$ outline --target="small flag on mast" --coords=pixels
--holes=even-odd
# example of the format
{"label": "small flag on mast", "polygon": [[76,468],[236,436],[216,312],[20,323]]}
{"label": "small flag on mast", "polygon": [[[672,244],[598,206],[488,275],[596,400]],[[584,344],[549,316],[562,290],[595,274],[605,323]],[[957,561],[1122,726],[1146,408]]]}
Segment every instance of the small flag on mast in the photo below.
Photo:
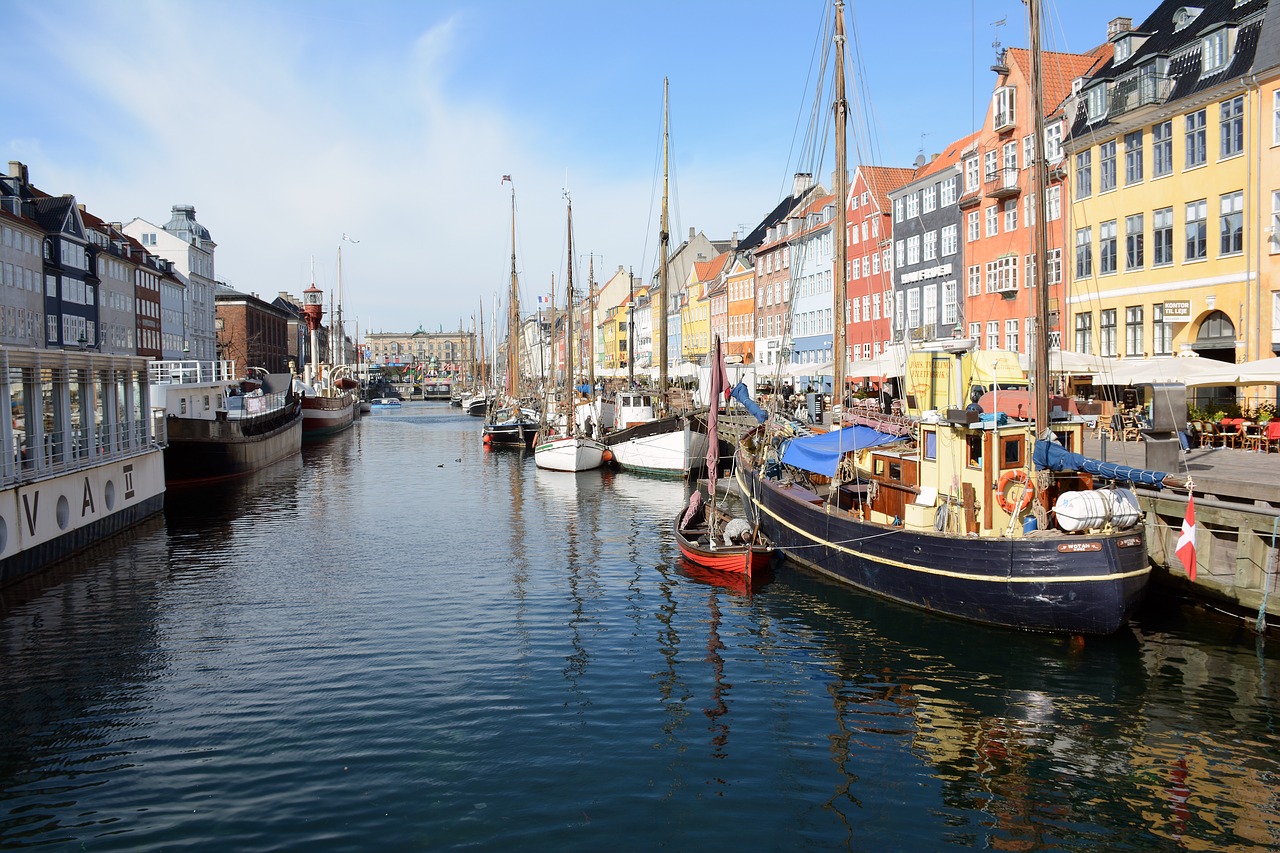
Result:
{"label": "small flag on mast", "polygon": [[1188,503],[1179,538],[1175,550],[1176,555],[1180,558],[1186,570],[1188,578],[1192,581],[1196,581],[1196,526],[1193,494],[1190,490],[1192,485],[1188,481]]}
{"label": "small flag on mast", "polygon": [[548,295],[539,295],[537,298],[537,302],[539,307],[544,306],[549,306],[551,303],[551,297]]}
{"label": "small flag on mast", "polygon": [[511,176],[509,175],[503,175],[502,178],[501,183],[505,183],[512,182]]}

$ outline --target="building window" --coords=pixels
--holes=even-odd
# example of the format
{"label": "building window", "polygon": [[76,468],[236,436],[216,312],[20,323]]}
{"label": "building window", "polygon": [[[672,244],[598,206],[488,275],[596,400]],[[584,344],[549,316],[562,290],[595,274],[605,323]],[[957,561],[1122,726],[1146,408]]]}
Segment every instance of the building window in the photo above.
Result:
{"label": "building window", "polygon": [[1144,333],[1143,306],[1128,306],[1126,310],[1126,355],[1133,356],[1140,356],[1144,354],[1144,349],[1143,345]]}
{"label": "building window", "polygon": [[1015,90],[1011,87],[996,88],[993,97],[993,130],[997,130],[1014,125],[1016,116],[1015,105]]}
{"label": "building window", "polygon": [[1173,212],[1171,207],[1153,211],[1153,266],[1173,264]]}
{"label": "building window", "polygon": [[976,210],[968,212],[966,238],[968,242],[974,242],[980,238],[980,213]]}
{"label": "building window", "polygon": [[985,208],[986,236],[991,237],[998,235],[998,206],[993,204]]}
{"label": "building window", "polygon": [[985,152],[984,157],[983,170],[985,182],[990,182],[995,180],[997,176],[999,164],[999,154],[995,149]]}
{"label": "building window", "polygon": [[920,243],[921,239],[920,235],[914,235],[906,239],[906,264],[912,265],[920,263]]}
{"label": "building window", "polygon": [[987,293],[1016,291],[1018,286],[1017,281],[1018,260],[1017,256],[1011,255],[986,263]]}
{"label": "building window", "polygon": [[1047,283],[1050,285],[1062,284],[1062,248],[1056,248],[1046,253],[1046,271]]}
{"label": "building window", "polygon": [[1172,173],[1172,124],[1171,120],[1152,126],[1153,164],[1152,177],[1161,177]]}
{"label": "building window", "polygon": [[1241,190],[1220,196],[1220,255],[1236,254],[1242,252],[1243,201]]}
{"label": "building window", "polygon": [[1115,357],[1117,353],[1117,309],[1104,309],[1099,312],[1099,339],[1100,355],[1104,357]]}
{"label": "building window", "polygon": [[937,231],[930,231],[924,234],[923,249],[923,259],[928,261],[937,259],[938,249],[938,235]]}
{"label": "building window", "polygon": [[1076,230],[1076,279],[1084,279],[1092,276],[1092,264],[1091,227],[1087,227]]}
{"label": "building window", "polygon": [[977,322],[970,322],[968,325],[968,337],[974,341],[979,342],[981,338],[981,323]]}
{"label": "building window", "polygon": [[1202,109],[1185,116],[1185,139],[1186,157],[1185,168],[1190,169],[1204,164],[1207,158],[1206,139],[1206,111]]}
{"label": "building window", "polygon": [[1184,261],[1189,261],[1203,259],[1207,256],[1207,200],[1200,200],[1186,204],[1186,247]]}
{"label": "building window", "polygon": [[1005,349],[1015,352],[1019,351],[1019,320],[1015,318],[1005,319]]}
{"label": "building window", "polygon": [[978,161],[976,155],[966,158],[964,167],[965,189],[966,193],[977,190],[979,173],[978,168]]}
{"label": "building window", "polygon": [[957,180],[955,175],[944,180],[940,186],[940,205],[944,207],[955,203],[957,196]]}
{"label": "building window", "polygon": [[968,267],[968,283],[967,294],[970,296],[978,296],[982,294],[981,285],[981,269],[980,265],[972,265]]}
{"label": "building window", "polygon": [[1273,145],[1280,145],[1280,89],[1273,92]]}
{"label": "building window", "polygon": [[931,186],[925,188],[922,192],[922,213],[928,213],[934,211],[937,205],[937,186]]}
{"label": "building window", "polygon": [[1061,215],[1061,186],[1054,186],[1048,188],[1046,192],[1046,221],[1057,221]]}
{"label": "building window", "polygon": [[1008,199],[1003,203],[1004,209],[1004,231],[1009,232],[1017,229],[1017,203],[1016,199]]}
{"label": "building window", "polygon": [[1173,331],[1172,324],[1164,321],[1164,303],[1156,302],[1153,306],[1153,355],[1160,356],[1173,355],[1172,345]]}
{"label": "building window", "polygon": [[927,284],[922,289],[922,297],[923,301],[922,310],[922,325],[931,331],[936,328],[937,323],[938,307],[937,284]]}
{"label": "building window", "polygon": [[1227,38],[1228,32],[1226,28],[1222,28],[1204,37],[1201,41],[1202,76],[1212,74],[1226,66],[1228,59],[1228,43]]}
{"label": "building window", "polygon": [[1082,353],[1092,353],[1092,336],[1093,316],[1091,312],[1075,314],[1075,351]]}
{"label": "building window", "polygon": [[941,230],[941,241],[940,254],[945,257],[956,254],[958,250],[958,226],[954,224],[945,226]]}
{"label": "building window", "polygon": [[1110,220],[1100,224],[1099,229],[1100,240],[1099,245],[1099,274],[1105,274],[1117,272],[1117,220]]}
{"label": "building window", "polygon": [[1030,228],[1035,225],[1036,199],[1035,193],[1029,192],[1024,198],[1024,219],[1026,227]]}
{"label": "building window", "polygon": [[986,323],[986,349],[991,350],[998,350],[1000,341],[999,337],[1000,333],[1000,324],[998,320],[993,320]]}
{"label": "building window", "polygon": [[904,200],[901,198],[894,199],[894,218],[895,222],[900,223],[904,220],[905,204]]}
{"label": "building window", "polygon": [[920,200],[918,192],[912,192],[906,198],[906,215],[908,219],[916,219],[919,215]]}
{"label": "building window", "polygon": [[1081,199],[1089,197],[1092,191],[1091,170],[1091,151],[1087,150],[1077,153],[1076,158],[1076,198]]}
{"label": "building window", "polygon": [[958,289],[955,279],[942,282],[942,324],[948,326],[954,324],[958,317]]}
{"label": "building window", "polygon": [[1144,214],[1137,214],[1126,217],[1126,271],[1141,269],[1144,265]]}
{"label": "building window", "polygon": [[1045,150],[1044,155],[1047,161],[1051,162],[1055,162],[1061,159],[1062,155],[1062,127],[1060,122],[1055,122],[1045,127]]}
{"label": "building window", "polygon": [[1023,138],[1023,168],[1031,168],[1034,164],[1034,152],[1033,135],[1029,135]]}
{"label": "building window", "polygon": [[1272,192],[1272,209],[1271,218],[1270,253],[1280,253],[1280,190]]}
{"label": "building window", "polygon": [[1086,94],[1086,104],[1088,121],[1092,122],[1104,117],[1107,112],[1107,86],[1105,82],[1091,87]]}
{"label": "building window", "polygon": [[1124,139],[1125,149],[1126,185],[1131,185],[1141,182],[1143,178],[1143,134],[1141,129],[1125,135]]}
{"label": "building window", "polygon": [[1105,192],[1116,189],[1116,140],[1111,140],[1099,145],[1099,192]]}
{"label": "building window", "polygon": [[1243,96],[1239,96],[1220,103],[1220,157],[1225,158],[1239,154],[1243,151]]}

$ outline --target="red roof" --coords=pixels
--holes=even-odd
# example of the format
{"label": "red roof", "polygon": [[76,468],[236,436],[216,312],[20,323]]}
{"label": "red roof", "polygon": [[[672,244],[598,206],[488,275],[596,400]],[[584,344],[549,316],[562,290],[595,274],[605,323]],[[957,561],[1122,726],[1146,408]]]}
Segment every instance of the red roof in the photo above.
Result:
{"label": "red roof", "polygon": [[[857,171],[861,174],[864,183],[874,198],[877,206],[881,212],[889,211],[888,193],[910,182],[916,175],[916,169],[912,168],[877,166],[864,164],[859,166]],[[853,184],[857,184],[856,175]]]}
{"label": "red roof", "polygon": [[[1110,61],[1114,47],[1109,41],[1082,54],[1051,52],[1042,52],[1043,85],[1043,100],[1046,117],[1056,113],[1071,93],[1072,83],[1075,79],[1088,75],[1091,71]],[[1006,61],[1017,66],[1026,80],[1030,81],[1030,51],[1024,48],[1009,48]]]}

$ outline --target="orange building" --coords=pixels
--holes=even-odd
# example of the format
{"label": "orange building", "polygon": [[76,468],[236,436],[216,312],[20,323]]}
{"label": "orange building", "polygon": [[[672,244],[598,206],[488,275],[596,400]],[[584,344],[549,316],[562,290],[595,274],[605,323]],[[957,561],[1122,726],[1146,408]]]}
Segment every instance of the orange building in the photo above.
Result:
{"label": "orange building", "polygon": [[892,264],[893,229],[888,193],[913,179],[917,169],[860,165],[853,175],[847,200],[848,222],[846,240],[848,251],[847,287],[845,304],[846,340],[846,359],[854,361],[880,354],[891,339],[891,313],[893,287]]}
{"label": "orange building", "polygon": [[1030,53],[1025,49],[1006,49],[994,67],[998,77],[988,113],[973,149],[964,154],[962,164],[963,187],[959,205],[963,213],[964,301],[967,336],[977,339],[980,349],[1028,352],[1035,333],[1033,232],[1037,209],[1047,215],[1048,233],[1049,334],[1051,348],[1060,342],[1065,234],[1066,172],[1062,151],[1064,128],[1062,107],[1071,94],[1073,81],[1090,73],[1110,58],[1110,43],[1083,54],[1044,52],[1045,153],[1050,166],[1046,197],[1038,207],[1034,198],[1033,151],[1034,119],[1030,84]]}

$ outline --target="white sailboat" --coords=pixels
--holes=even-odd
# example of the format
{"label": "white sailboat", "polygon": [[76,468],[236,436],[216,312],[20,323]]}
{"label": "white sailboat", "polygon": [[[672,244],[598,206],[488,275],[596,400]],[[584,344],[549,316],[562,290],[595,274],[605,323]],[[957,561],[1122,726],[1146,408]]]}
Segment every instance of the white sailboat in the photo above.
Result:
{"label": "white sailboat", "polygon": [[658,293],[651,303],[656,307],[654,344],[659,368],[659,389],[657,395],[643,391],[631,391],[618,394],[614,417],[618,428],[602,437],[620,469],[653,474],[681,476],[706,455],[707,439],[705,431],[698,429],[688,416],[664,411],[664,399],[667,383],[667,347],[666,312],[669,241],[669,152],[667,118],[667,81],[664,77],[663,180],[663,191],[659,237],[660,257]]}
{"label": "white sailboat", "polygon": [[568,204],[568,245],[567,298],[568,310],[565,326],[565,363],[563,395],[559,405],[563,412],[552,412],[552,419],[544,424],[535,442],[534,457],[537,467],[548,470],[575,472],[601,467],[606,451],[605,445],[591,436],[577,423],[573,377],[573,300],[572,200]]}

